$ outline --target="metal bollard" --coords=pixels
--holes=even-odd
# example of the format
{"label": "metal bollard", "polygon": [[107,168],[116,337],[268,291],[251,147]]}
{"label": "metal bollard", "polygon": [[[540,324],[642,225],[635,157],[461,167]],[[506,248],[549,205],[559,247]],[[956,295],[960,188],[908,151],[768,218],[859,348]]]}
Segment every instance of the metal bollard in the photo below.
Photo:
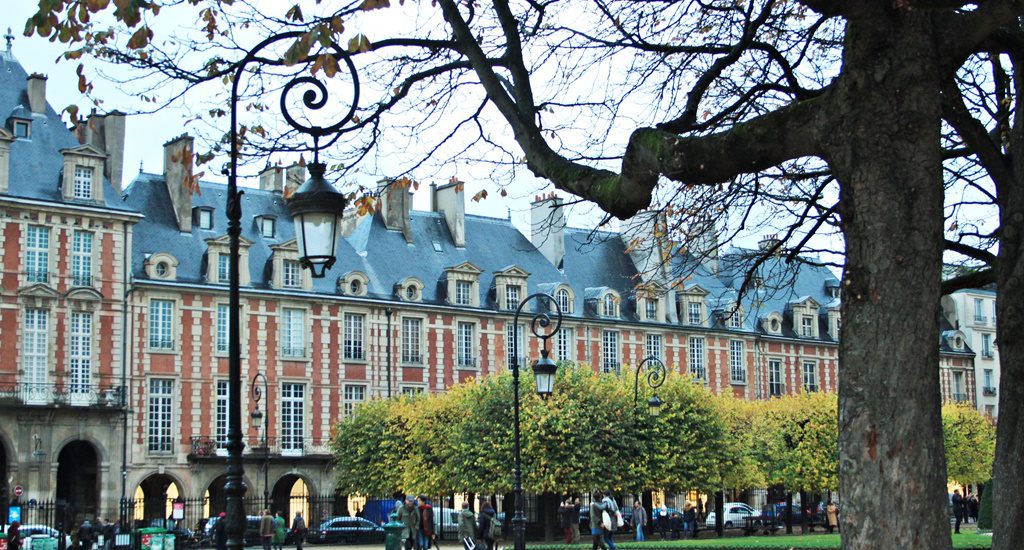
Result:
{"label": "metal bollard", "polygon": [[397,514],[393,513],[389,516],[390,521],[382,526],[386,533],[385,544],[385,550],[402,550],[402,539],[401,535],[404,528],[404,524],[397,522]]}

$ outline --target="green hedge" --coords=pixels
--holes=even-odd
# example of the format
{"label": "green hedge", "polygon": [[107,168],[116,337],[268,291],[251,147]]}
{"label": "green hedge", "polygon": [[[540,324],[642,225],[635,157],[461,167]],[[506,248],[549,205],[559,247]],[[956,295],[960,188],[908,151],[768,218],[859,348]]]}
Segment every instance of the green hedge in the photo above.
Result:
{"label": "green hedge", "polygon": [[[620,542],[615,545],[623,550],[742,550],[765,549],[840,549],[840,535],[811,535],[741,536],[709,539],[637,542]],[[953,547],[960,550],[985,550],[991,548],[991,537],[969,533],[953,536]],[[590,548],[589,536],[578,545],[556,545],[530,544],[528,550],[585,550]]]}
{"label": "green hedge", "polygon": [[991,530],[993,522],[992,512],[993,508],[992,504],[992,500],[995,484],[993,479],[988,482],[984,487],[980,503],[978,522],[978,529],[987,530]]}

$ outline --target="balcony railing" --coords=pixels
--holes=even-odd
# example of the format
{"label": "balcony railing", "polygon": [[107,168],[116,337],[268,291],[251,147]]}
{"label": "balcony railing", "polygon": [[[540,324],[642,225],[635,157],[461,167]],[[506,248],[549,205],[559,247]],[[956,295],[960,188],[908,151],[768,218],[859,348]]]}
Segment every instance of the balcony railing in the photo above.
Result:
{"label": "balcony railing", "polygon": [[[325,437],[317,438],[301,436],[275,436],[265,439],[260,436],[246,436],[245,441],[247,454],[258,457],[268,456],[273,457],[279,457],[317,455],[327,455],[331,453],[329,438]],[[219,444],[217,438],[206,436],[192,436],[189,455],[194,458],[206,458],[226,455],[226,442]]]}
{"label": "balcony railing", "polygon": [[981,352],[982,357],[986,359],[990,359],[994,358],[994,352],[990,349],[986,350],[982,350],[982,354]]}
{"label": "balcony railing", "polygon": [[951,399],[955,402],[964,402],[968,401],[968,397],[966,393],[961,393],[955,392],[951,394]]}
{"label": "balcony railing", "polygon": [[997,388],[993,386],[986,386],[985,388],[984,386],[982,392],[984,396],[989,396],[989,397],[998,395],[997,394]]}
{"label": "balcony railing", "polygon": [[93,287],[93,278],[91,274],[72,274],[71,278],[72,286],[75,287]]}
{"label": "balcony railing", "polygon": [[976,315],[975,314],[974,319],[975,324],[983,325],[987,324],[987,320],[986,316],[982,315]]}
{"label": "balcony railing", "polygon": [[71,383],[55,384],[42,384],[20,383],[18,384],[0,385],[0,404],[37,405],[53,405],[79,407],[91,407],[117,409],[124,408],[126,401],[123,386],[75,384]]}
{"label": "balcony railing", "polygon": [[29,283],[44,283],[44,284],[49,282],[49,271],[30,269],[26,271],[26,281]]}

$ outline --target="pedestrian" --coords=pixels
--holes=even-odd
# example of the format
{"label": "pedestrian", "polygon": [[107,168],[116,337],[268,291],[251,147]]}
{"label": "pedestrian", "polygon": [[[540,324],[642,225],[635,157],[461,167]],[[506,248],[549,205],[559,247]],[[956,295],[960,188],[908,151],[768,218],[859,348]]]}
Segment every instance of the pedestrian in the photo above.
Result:
{"label": "pedestrian", "polygon": [[596,550],[600,548],[604,550],[608,550],[608,547],[604,541],[604,525],[610,525],[611,521],[607,506],[603,499],[603,495],[599,490],[593,494],[589,509],[590,521],[590,527],[592,538],[592,550]]}
{"label": "pedestrian", "polygon": [[569,527],[569,508],[571,503],[571,499],[567,499],[562,501],[559,507],[558,512],[559,524],[563,531],[565,544],[571,544],[571,535]]}
{"label": "pedestrian", "polygon": [[79,540],[80,548],[84,550],[92,550],[93,538],[93,531],[92,526],[88,518],[85,518],[79,529]]}
{"label": "pedestrian", "polygon": [[459,515],[458,524],[458,537],[462,542],[465,550],[475,550],[476,545],[475,541],[476,525],[476,519],[475,515],[469,506],[469,501],[462,502],[462,509]]}
{"label": "pedestrian", "polygon": [[226,521],[226,512],[220,512],[217,520],[214,526],[213,533],[214,545],[217,550],[227,550]]}
{"label": "pedestrian", "polygon": [[640,500],[636,500],[633,506],[632,521],[636,534],[636,541],[645,541],[644,529],[647,523],[647,511],[644,509]]}
{"label": "pedestrian", "polygon": [[283,516],[282,512],[279,510],[275,512],[273,522],[274,520],[274,529],[273,544],[274,550],[283,550],[283,546],[286,540],[287,534],[287,521]]}
{"label": "pedestrian", "polygon": [[622,525],[621,516],[618,506],[614,499],[612,498],[611,493],[605,493],[603,501],[611,519],[611,526],[605,531],[604,536],[605,542],[610,550],[617,550],[614,540],[614,532]]}
{"label": "pedestrian", "polygon": [[259,532],[263,549],[266,550],[271,550],[273,541],[274,531],[274,521],[273,517],[270,513],[269,509],[264,509],[261,520]]}
{"label": "pedestrian", "polygon": [[7,550],[20,550],[22,543],[20,533],[20,522],[14,520],[10,525],[7,531]]}
{"label": "pedestrian", "polygon": [[838,508],[833,501],[829,500],[826,507],[827,527],[828,533],[832,534],[835,528],[838,527]]}
{"label": "pedestrian", "polygon": [[972,493],[969,494],[967,501],[967,514],[971,521],[976,524],[978,520],[979,508],[979,501],[976,494]]}
{"label": "pedestrian", "polygon": [[295,515],[293,519],[291,528],[293,533],[296,546],[296,550],[302,550],[304,541],[306,535],[307,527],[300,511],[296,511]]}
{"label": "pedestrian", "polygon": [[571,536],[570,544],[579,544],[580,540],[580,533],[579,528],[581,508],[581,502],[580,498],[576,498],[570,503],[569,512],[569,525]]}
{"label": "pedestrian", "polygon": [[963,498],[960,493],[959,489],[955,489],[952,498],[952,509],[955,519],[955,527],[954,534],[960,534],[960,526],[963,519],[964,507]]}
{"label": "pedestrian", "polygon": [[692,502],[688,500],[684,502],[682,522],[683,522],[683,537],[696,538],[696,510]]}
{"label": "pedestrian", "polygon": [[115,541],[116,533],[116,525],[108,519],[105,519],[103,524],[104,550],[112,550]]}
{"label": "pedestrian", "polygon": [[434,514],[433,509],[426,497],[422,495],[418,497],[418,508],[420,516],[420,524],[419,541],[421,550],[428,550],[433,546],[434,524]]}
{"label": "pedestrian", "polygon": [[489,501],[483,500],[482,507],[478,517],[478,538],[484,541],[486,550],[494,550],[495,542],[495,538],[492,527],[493,527],[492,521],[495,517],[496,512]]}
{"label": "pedestrian", "polygon": [[402,538],[405,542],[405,550],[419,549],[419,529],[420,515],[412,498],[407,498],[403,506],[398,509],[397,521],[403,524]]}
{"label": "pedestrian", "polygon": [[670,530],[670,518],[666,504],[662,502],[662,506],[657,511],[654,520],[655,525],[658,529],[661,540],[666,540],[666,532]]}

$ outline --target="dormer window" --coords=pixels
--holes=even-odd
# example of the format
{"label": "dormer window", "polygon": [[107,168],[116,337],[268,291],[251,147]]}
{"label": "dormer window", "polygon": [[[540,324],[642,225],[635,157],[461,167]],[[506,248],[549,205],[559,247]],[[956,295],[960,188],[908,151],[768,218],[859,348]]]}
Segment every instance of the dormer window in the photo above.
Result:
{"label": "dormer window", "polygon": [[741,328],[742,324],[742,320],[740,312],[737,310],[728,314],[727,326],[730,328],[737,329]]}
{"label": "dormer window", "polygon": [[209,208],[197,208],[196,210],[194,222],[199,229],[208,230],[213,229],[213,210]]}
{"label": "dormer window", "polygon": [[422,292],[424,285],[418,278],[411,277],[404,280],[396,286],[396,292],[402,300],[410,302],[419,302],[422,298]]}
{"label": "dormer window", "polygon": [[357,279],[353,279],[349,284],[349,294],[357,296],[361,294],[362,290],[362,282]]}
{"label": "dormer window", "polygon": [[692,325],[697,325],[701,324],[702,312],[702,307],[700,302],[688,302],[688,323]]}
{"label": "dormer window", "polygon": [[297,288],[301,285],[299,261],[291,260],[284,260],[282,263],[282,286],[288,288]]}
{"label": "dormer window", "polygon": [[146,259],[145,266],[146,273],[150,278],[155,279],[174,280],[176,277],[176,269],[178,265],[178,260],[171,255],[166,253],[156,253]]}
{"label": "dormer window", "polygon": [[657,320],[657,300],[652,298],[645,299],[645,319],[651,321]]}
{"label": "dormer window", "polygon": [[346,274],[338,279],[338,292],[352,296],[363,296],[367,294],[369,280],[367,276],[361,272],[354,271]]}
{"label": "dormer window", "polygon": [[73,195],[74,199],[89,200],[93,199],[93,168],[85,166],[76,166],[74,170],[73,191]]}
{"label": "dormer window", "polygon": [[514,310],[519,306],[520,300],[520,287],[517,285],[508,285],[504,288],[506,289],[505,310]]}
{"label": "dormer window", "polygon": [[261,217],[259,223],[261,235],[265,238],[274,238],[276,230],[276,219],[272,217]]}
{"label": "dormer window", "polygon": [[218,261],[217,272],[217,282],[226,284],[229,283],[230,273],[230,256],[226,254],[217,254]]}
{"label": "dormer window", "polygon": [[157,277],[162,278],[167,278],[170,273],[170,264],[166,261],[161,261],[156,264],[154,270]]}
{"label": "dormer window", "polygon": [[559,308],[563,314],[567,313],[571,313],[571,301],[570,296],[568,290],[564,289],[559,289],[556,295],[556,298]]}
{"label": "dormer window", "polygon": [[19,120],[15,120],[13,123],[13,129],[15,138],[28,139],[31,137],[30,134],[31,125],[29,121]]}
{"label": "dormer window", "polygon": [[619,299],[614,293],[607,293],[603,300],[603,315],[609,317],[619,317]]}
{"label": "dormer window", "polygon": [[406,300],[411,301],[415,301],[418,295],[417,289],[411,285],[406,287],[405,292],[405,296]]}
{"label": "dormer window", "polygon": [[802,315],[801,318],[801,336],[808,337],[814,337],[813,326],[813,317],[808,315]]}

